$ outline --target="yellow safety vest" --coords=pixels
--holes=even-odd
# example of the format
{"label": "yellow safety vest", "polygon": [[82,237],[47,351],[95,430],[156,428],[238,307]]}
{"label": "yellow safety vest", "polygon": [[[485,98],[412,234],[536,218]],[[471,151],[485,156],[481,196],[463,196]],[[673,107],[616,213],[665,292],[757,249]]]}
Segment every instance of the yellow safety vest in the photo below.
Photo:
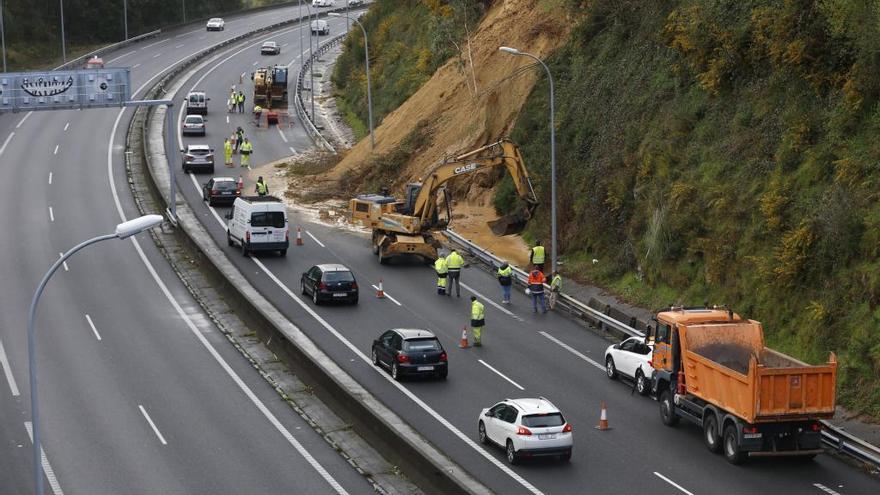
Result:
{"label": "yellow safety vest", "polygon": [[258,192],[258,194],[263,195],[269,194],[268,193],[268,187],[266,183],[264,182],[257,182],[256,185]]}
{"label": "yellow safety vest", "polygon": [[532,248],[532,263],[537,264],[543,264],[545,261],[545,248],[542,246],[536,246]]}
{"label": "yellow safety vest", "polygon": [[471,316],[472,320],[484,320],[484,305],[478,301],[473,301],[471,311]]}
{"label": "yellow safety vest", "polygon": [[250,154],[253,150],[253,146],[251,142],[245,142],[241,145],[240,149],[242,153],[246,154]]}
{"label": "yellow safety vest", "polygon": [[447,264],[445,258],[439,257],[435,262],[435,269],[438,275],[445,276],[448,271]]}
{"label": "yellow safety vest", "polygon": [[551,290],[556,292],[560,292],[562,287],[562,281],[561,276],[557,274],[558,275],[554,276],[551,282]]}
{"label": "yellow safety vest", "polygon": [[461,269],[464,263],[464,259],[457,252],[453,252],[447,256],[446,261],[449,270],[455,270],[457,271]]}

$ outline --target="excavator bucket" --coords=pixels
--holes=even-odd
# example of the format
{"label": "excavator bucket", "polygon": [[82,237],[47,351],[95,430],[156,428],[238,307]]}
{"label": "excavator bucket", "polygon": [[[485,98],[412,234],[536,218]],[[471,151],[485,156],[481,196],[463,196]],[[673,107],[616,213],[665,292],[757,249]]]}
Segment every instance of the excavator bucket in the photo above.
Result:
{"label": "excavator bucket", "polygon": [[496,220],[487,222],[490,228],[495,235],[502,236],[514,234],[521,232],[524,228],[527,222],[531,218],[537,204],[526,204],[513,212],[503,216]]}

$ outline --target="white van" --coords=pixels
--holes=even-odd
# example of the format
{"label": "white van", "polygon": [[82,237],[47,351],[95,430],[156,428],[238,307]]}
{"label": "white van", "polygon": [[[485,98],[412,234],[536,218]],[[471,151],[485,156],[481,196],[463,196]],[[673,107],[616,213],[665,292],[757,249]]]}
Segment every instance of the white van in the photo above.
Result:
{"label": "white van", "polygon": [[312,21],[311,26],[311,30],[312,34],[324,35],[328,35],[330,33],[330,29],[329,25],[327,21],[322,19]]}
{"label": "white van", "polygon": [[267,251],[278,251],[281,256],[285,256],[289,245],[289,228],[285,205],[281,200],[273,196],[248,196],[235,199],[232,211],[225,215],[228,221],[227,230],[227,240],[229,246],[240,245],[243,256],[248,256],[250,252]]}

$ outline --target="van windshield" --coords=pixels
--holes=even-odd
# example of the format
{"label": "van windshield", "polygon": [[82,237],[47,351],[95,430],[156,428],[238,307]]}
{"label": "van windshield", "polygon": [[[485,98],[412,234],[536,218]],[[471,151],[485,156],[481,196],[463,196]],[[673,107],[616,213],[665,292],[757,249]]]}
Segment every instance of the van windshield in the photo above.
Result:
{"label": "van windshield", "polygon": [[266,227],[283,228],[285,224],[284,212],[254,212],[251,217],[251,227]]}

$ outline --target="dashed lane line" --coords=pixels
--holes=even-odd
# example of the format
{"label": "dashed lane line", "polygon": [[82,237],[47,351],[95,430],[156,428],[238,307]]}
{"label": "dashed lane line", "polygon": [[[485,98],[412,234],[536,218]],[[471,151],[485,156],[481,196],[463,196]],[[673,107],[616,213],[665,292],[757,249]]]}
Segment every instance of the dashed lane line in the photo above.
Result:
{"label": "dashed lane line", "polygon": [[141,64],[139,63],[134,65],[130,68],[135,69],[141,66]]}
{"label": "dashed lane line", "polygon": [[70,122],[67,122],[64,127],[63,131],[67,131],[70,125]]}
{"label": "dashed lane line", "polygon": [[30,117],[33,112],[34,111],[30,111],[26,113],[18,123],[16,126],[17,129],[21,127],[26,120]]}
{"label": "dashed lane line", "polygon": [[60,145],[56,145],[53,152],[54,155],[57,155],[59,150]]}
{"label": "dashed lane line", "polygon": [[11,132],[4,142],[2,146],[0,146],[0,155],[1,157],[3,153],[7,147],[7,146],[15,134],[15,132]]}
{"label": "dashed lane line", "polygon": [[319,240],[307,230],[306,229],[306,234],[310,237],[319,245],[323,248],[327,247]]}
{"label": "dashed lane line", "polygon": [[15,397],[19,396],[20,394],[18,387],[13,374],[3,345],[0,339],[0,366],[1,364],[5,375],[12,394]]}
{"label": "dashed lane line", "polygon": [[478,297],[484,300],[494,307],[499,310],[503,313],[519,321],[524,321],[522,318],[510,311],[494,301],[490,298],[484,295],[473,288],[462,282],[460,282],[461,286],[467,290],[471,292]]}
{"label": "dashed lane line", "polygon": [[487,363],[484,360],[480,359],[478,361],[483,365],[516,387],[521,390],[526,390],[522,386],[502,373],[498,370]]}
{"label": "dashed lane line", "polygon": [[164,43],[171,40],[168,38],[143,46],[140,50],[144,50],[153,46]]}
{"label": "dashed lane line", "polygon": [[[68,265],[67,264],[65,260],[63,263],[63,267],[66,272],[69,271]],[[64,253],[59,253],[59,258],[62,258],[64,255]]]}
{"label": "dashed lane line", "polygon": [[128,52],[112,59],[108,60],[107,63],[112,63],[122,58],[136,53],[136,49],[132,51]]}
{"label": "dashed lane line", "polygon": [[841,495],[840,493],[820,483],[814,483],[813,486],[822,491],[830,495]]}
{"label": "dashed lane line", "polygon": [[146,420],[162,444],[163,445],[167,445],[167,442],[145,409],[142,405],[137,405]]}
{"label": "dashed lane line", "polygon": [[50,221],[53,222],[55,221],[53,207],[49,206],[48,208],[49,212]]}
{"label": "dashed lane line", "polygon": [[51,172],[49,172],[48,179],[48,184],[51,185],[53,180],[53,173]]}
{"label": "dashed lane line", "polygon": [[86,318],[88,324],[93,332],[95,336],[98,341],[101,341],[102,339],[95,326],[89,314],[85,314],[85,320]]}
{"label": "dashed lane line", "polygon": [[[383,287],[383,293],[385,298],[387,298],[399,306],[402,306],[402,304],[394,298],[386,291],[385,291]],[[371,286],[378,292],[379,288],[376,284]]]}
{"label": "dashed lane line", "polygon": [[605,370],[604,366],[596,361],[587,356],[565,343],[544,331],[540,331],[539,333],[581,359],[601,370]]}
{"label": "dashed lane line", "polygon": [[[41,453],[41,465],[50,487],[54,495],[63,495],[63,491],[51,465],[46,454],[45,450],[41,445],[39,449]],[[33,438],[32,423],[28,421],[24,423],[27,432],[32,443],[33,443]]]}
{"label": "dashed lane line", "polygon": [[693,495],[693,493],[687,490],[667,477],[657,472],[653,472],[653,474],[665,481],[685,494],[689,495]]}
{"label": "dashed lane line", "polygon": [[297,151],[291,146],[289,146],[289,149],[293,154],[297,154]]}

